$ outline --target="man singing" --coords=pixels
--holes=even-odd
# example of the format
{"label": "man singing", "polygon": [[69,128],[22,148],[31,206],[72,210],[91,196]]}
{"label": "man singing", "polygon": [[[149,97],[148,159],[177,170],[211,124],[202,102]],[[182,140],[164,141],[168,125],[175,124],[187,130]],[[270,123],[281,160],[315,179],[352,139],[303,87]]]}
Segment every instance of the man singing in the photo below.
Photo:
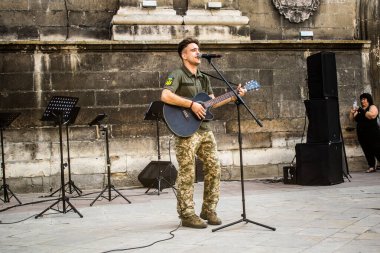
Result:
{"label": "man singing", "polygon": [[[217,152],[217,148],[215,138],[207,122],[202,122],[201,126],[194,134],[189,137],[176,137],[175,150],[176,148],[176,157],[179,164],[179,170],[176,183],[177,187],[177,211],[182,222],[182,226],[194,228],[206,228],[207,224],[205,220],[211,225],[219,225],[222,223],[220,218],[216,215],[216,207],[219,200],[221,170]],[[206,110],[201,104],[191,100],[197,93],[204,92],[214,99],[214,96],[209,78],[200,72],[198,68],[201,62],[199,44],[199,40],[192,38],[186,38],[178,44],[178,53],[183,62],[182,66],[171,73],[169,75],[161,95],[161,100],[165,103],[190,109],[200,120],[205,118]],[[200,217],[195,214],[193,196],[194,189],[193,185],[195,173],[195,155],[204,163],[204,188],[203,203]],[[236,97],[232,97],[214,105],[213,109],[232,101],[236,101]],[[240,96],[245,95],[245,91],[239,84],[238,91]]]}

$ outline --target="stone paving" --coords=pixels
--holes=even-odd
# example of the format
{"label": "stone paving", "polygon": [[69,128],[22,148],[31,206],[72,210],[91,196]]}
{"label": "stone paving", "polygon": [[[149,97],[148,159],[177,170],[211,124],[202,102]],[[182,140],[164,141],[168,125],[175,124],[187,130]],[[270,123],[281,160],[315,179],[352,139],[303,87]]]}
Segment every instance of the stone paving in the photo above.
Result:
{"label": "stone paving", "polygon": [[[242,222],[212,233],[213,226],[200,230],[180,227],[174,233],[174,238],[145,248],[131,250],[135,252],[185,252],[308,252],[380,252],[380,172],[368,174],[362,173],[351,173],[351,183],[346,178],[345,183],[329,186],[310,186],[288,185],[272,180],[250,180],[245,182],[246,218],[275,228],[276,232],[254,224]],[[178,228],[179,222],[176,212],[175,194],[169,189],[164,189],[163,194],[144,194],[145,188],[119,189],[133,203],[129,204],[119,197],[109,202],[107,199],[98,200],[90,207],[91,202],[98,195],[92,194],[76,198],[72,197],[70,201],[84,217],[80,218],[75,212],[69,212],[65,214],[51,212],[38,219],[33,218],[53,202],[14,207],[0,213],[0,252],[62,252],[66,253],[79,252],[121,252],[125,249],[148,245],[156,241],[172,237],[169,232]],[[221,183],[222,190],[218,213],[225,224],[241,220],[242,208],[241,184],[239,180]],[[16,194],[24,204],[45,199],[35,194]],[[197,211],[200,212],[203,183],[195,183],[195,198]],[[15,205],[16,201],[12,198],[10,203],[0,203],[1,210]],[[4,224],[24,219],[30,216],[34,217],[15,224]]]}

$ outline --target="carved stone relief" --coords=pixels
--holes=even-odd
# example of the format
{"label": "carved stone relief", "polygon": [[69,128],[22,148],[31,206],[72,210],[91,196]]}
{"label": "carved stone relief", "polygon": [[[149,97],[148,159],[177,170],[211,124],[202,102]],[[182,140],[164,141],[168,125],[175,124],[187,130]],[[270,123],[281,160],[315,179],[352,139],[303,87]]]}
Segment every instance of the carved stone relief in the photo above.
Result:
{"label": "carved stone relief", "polygon": [[320,0],[272,0],[275,7],[279,10],[280,14],[285,16],[290,22],[295,23],[300,23],[308,19],[318,8],[320,4]]}

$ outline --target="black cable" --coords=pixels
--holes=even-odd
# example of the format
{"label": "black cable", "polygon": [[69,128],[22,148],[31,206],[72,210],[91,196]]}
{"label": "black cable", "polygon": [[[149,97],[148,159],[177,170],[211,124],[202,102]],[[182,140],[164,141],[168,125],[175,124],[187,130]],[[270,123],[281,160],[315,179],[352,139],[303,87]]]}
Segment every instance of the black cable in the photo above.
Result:
{"label": "black cable", "polygon": [[22,222],[31,218],[37,215],[38,214],[34,214],[24,219],[18,221],[12,222],[7,222],[5,223],[0,220],[0,225],[14,224]]}
{"label": "black cable", "polygon": [[[41,203],[51,201],[55,201],[59,199],[48,199],[50,200],[45,200],[32,202],[21,204],[13,206],[8,207],[4,209],[1,209],[0,212],[3,212],[7,210],[11,209],[15,207],[28,205]],[[0,220],[0,225],[2,224],[6,225],[7,224],[14,224],[22,222],[31,218],[37,215],[38,214],[35,214],[33,215],[21,220],[13,222],[5,222],[5,223]]]}
{"label": "black cable", "polygon": [[[159,242],[161,242],[173,239],[176,236],[173,233],[178,230],[181,225],[182,225],[182,221],[181,220],[177,227],[173,230],[168,233],[172,236],[170,237],[165,239],[159,240],[147,245],[136,247],[127,248],[121,249],[117,249],[101,252],[104,253],[120,251],[125,251],[129,250],[136,249],[146,248],[151,246]],[[173,192],[177,200],[178,200],[178,197],[176,192],[174,188],[172,187]]]}
{"label": "black cable", "polygon": [[172,235],[168,238],[156,241],[148,245],[141,246],[128,248],[119,249],[115,249],[107,251],[103,251],[102,253],[115,252],[120,251],[124,251],[136,249],[140,249],[149,247],[157,243],[173,239],[176,236],[173,233],[178,230],[181,225],[182,222],[180,222],[178,226],[173,230],[169,232],[170,235]]}
{"label": "black cable", "polygon": [[[86,200],[90,200],[90,198],[83,198],[83,199],[81,198],[92,194],[99,193],[101,192],[92,192],[90,193],[84,194],[76,196],[73,196],[69,198],[79,199]],[[130,197],[133,196],[131,197],[136,196],[144,196],[146,195],[144,192],[143,194],[129,195],[128,196]],[[116,196],[118,196],[117,194]],[[100,199],[99,201],[101,201]]]}
{"label": "black cable", "polygon": [[48,200],[44,200],[32,202],[21,204],[16,205],[12,206],[2,209],[0,209],[0,212],[3,212],[13,208],[16,207],[28,205],[42,203],[50,201],[55,201],[59,199],[50,199]]}

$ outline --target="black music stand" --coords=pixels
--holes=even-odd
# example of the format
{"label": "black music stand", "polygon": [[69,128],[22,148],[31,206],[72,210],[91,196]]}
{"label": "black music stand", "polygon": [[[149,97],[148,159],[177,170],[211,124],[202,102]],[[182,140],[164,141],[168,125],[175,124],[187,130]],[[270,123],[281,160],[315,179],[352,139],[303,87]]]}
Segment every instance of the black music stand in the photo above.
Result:
{"label": "black music stand", "polygon": [[[99,197],[106,198],[107,200],[107,197],[104,197],[103,194],[106,190],[108,190],[108,201],[111,201],[117,197],[120,196],[125,199],[128,203],[131,203],[128,199],[119,192],[111,183],[111,163],[109,155],[109,151],[108,130],[108,126],[104,124],[102,124],[102,120],[107,117],[107,115],[103,113],[104,114],[98,114],[89,124],[89,126],[95,125],[99,126],[101,131],[103,131],[105,135],[106,149],[106,154],[107,170],[108,182],[106,186],[105,187],[95,199],[91,202],[90,206],[92,206],[96,201]],[[119,195],[116,195],[113,199],[111,196],[111,190],[113,190]]]}
{"label": "black music stand", "polygon": [[[161,101],[155,101],[150,104],[148,111],[145,114],[144,120],[154,120],[156,123],[156,132],[158,160],[159,161],[161,160],[160,147],[160,140],[159,121],[164,118],[163,117],[163,107],[164,103]],[[176,190],[174,186],[173,188],[173,183],[170,183],[166,178],[162,176],[166,169],[170,168],[170,166],[175,166],[170,163],[169,165],[165,164],[165,166],[153,166],[153,167],[158,169],[158,175],[155,179],[151,184],[145,193],[147,194],[151,188],[153,188],[156,184],[157,186],[157,195],[160,195],[160,192],[162,192],[162,185],[161,181],[164,181],[165,184],[169,186],[174,190]]]}
{"label": "black music stand", "polygon": [[[1,187],[0,188],[0,192],[2,189],[4,193],[4,199],[0,199],[4,202],[10,202],[10,199],[13,197],[17,200],[19,204],[23,204],[21,202],[16,196],[10,189],[8,184],[6,184],[5,167],[4,148],[3,135],[3,131],[22,113],[0,113],[0,121],[1,141],[1,150],[2,160],[1,165],[2,169],[3,183]],[[10,194],[7,193],[9,192]]]}
{"label": "black music stand", "polygon": [[[70,118],[66,119],[63,120],[65,120],[64,124],[66,125],[66,130],[67,150],[67,158],[68,174],[68,178],[69,178],[68,182],[64,185],[66,192],[71,194],[75,191],[78,195],[79,197],[82,193],[82,190],[78,187],[74,183],[71,178],[71,167],[70,154],[69,133],[69,125],[74,123],[79,112],[80,108],[81,107],[74,107],[71,111],[68,117]],[[61,190],[59,187],[58,189],[49,195],[49,197],[53,196],[53,195]]]}
{"label": "black music stand", "polygon": [[[70,114],[74,107],[78,101],[78,98],[73,97],[59,96],[53,96],[50,101],[40,121],[54,121],[58,125],[59,129],[60,155],[60,162],[61,184],[61,196],[52,204],[47,208],[37,215],[35,218],[41,217],[44,213],[50,209],[54,210],[60,213],[66,213],[72,210],[78,214],[83,219],[83,215],[70,203],[69,199],[66,195],[65,187],[64,170],[65,165],[63,161],[63,149],[62,130],[62,126],[66,120],[70,119]],[[57,205],[62,202],[63,209],[61,210],[52,208]],[[66,204],[68,204],[71,208],[71,209],[66,208]]]}

